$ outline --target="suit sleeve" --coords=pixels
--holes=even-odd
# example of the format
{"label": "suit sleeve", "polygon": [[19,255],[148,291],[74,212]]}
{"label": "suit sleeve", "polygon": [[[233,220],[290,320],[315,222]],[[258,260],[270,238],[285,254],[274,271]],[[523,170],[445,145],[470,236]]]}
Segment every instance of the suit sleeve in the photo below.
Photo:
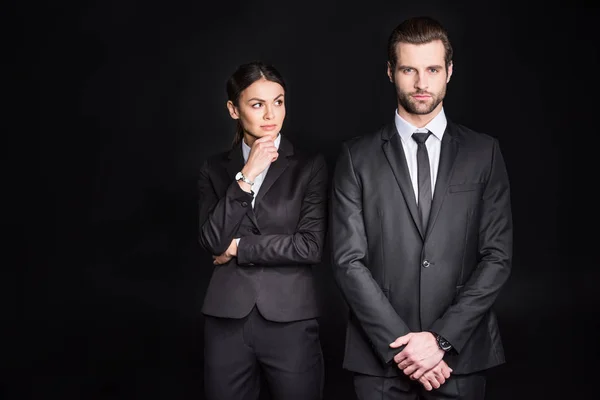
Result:
{"label": "suit sleeve", "polygon": [[198,181],[199,199],[199,243],[204,249],[214,255],[220,255],[228,248],[232,241],[244,216],[251,205],[253,195],[241,189],[238,183],[233,179],[224,196],[220,198],[216,193],[211,181],[210,170],[210,162],[205,162],[201,169]]}
{"label": "suit sleeve", "polygon": [[309,181],[304,193],[300,213],[299,221],[293,234],[276,234],[244,236],[239,243],[237,258],[239,265],[255,264],[270,265],[316,264],[320,262],[325,238],[327,221],[327,169],[323,156],[319,155],[313,160]]}
{"label": "suit sleeve", "polygon": [[511,267],[513,231],[509,184],[508,177],[504,161],[498,146],[498,141],[494,140],[490,173],[482,198],[479,226],[478,262],[477,266],[455,299],[454,303],[447,310],[440,319],[434,322],[430,330],[439,334],[449,341],[455,350],[459,353],[485,315],[489,311],[510,274]]}
{"label": "suit sleeve", "polygon": [[391,363],[394,356],[402,349],[391,349],[388,345],[397,338],[410,332],[409,328],[396,312],[372,276],[367,266],[368,245],[362,209],[363,194],[355,172],[348,146],[344,144],[335,168],[332,186],[331,203],[331,229],[332,263],[335,280],[347,304],[368,337],[375,352],[384,363]]}

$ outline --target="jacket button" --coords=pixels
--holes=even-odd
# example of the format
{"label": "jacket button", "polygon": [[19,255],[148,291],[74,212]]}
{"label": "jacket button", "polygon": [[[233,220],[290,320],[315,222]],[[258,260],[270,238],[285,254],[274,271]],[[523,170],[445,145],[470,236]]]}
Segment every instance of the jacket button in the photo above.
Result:
{"label": "jacket button", "polygon": [[242,201],[241,204],[243,207],[247,207],[248,206],[248,202],[244,201]]}
{"label": "jacket button", "polygon": [[428,260],[424,260],[422,263],[422,264],[424,268],[428,268],[431,265],[429,261]]}

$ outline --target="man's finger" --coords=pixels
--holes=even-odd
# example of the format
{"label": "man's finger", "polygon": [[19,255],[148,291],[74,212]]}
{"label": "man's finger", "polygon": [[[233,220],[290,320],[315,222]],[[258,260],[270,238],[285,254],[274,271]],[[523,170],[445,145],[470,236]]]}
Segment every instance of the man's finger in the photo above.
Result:
{"label": "man's finger", "polygon": [[409,375],[409,376],[413,374],[418,368],[415,364],[412,364],[404,369],[403,371],[405,375]]}
{"label": "man's finger", "polygon": [[412,379],[419,379],[427,372],[424,368],[420,368],[411,374],[411,377],[415,377]]}
{"label": "man's finger", "polygon": [[431,391],[432,390],[432,386],[428,380],[423,377],[419,380],[419,381],[427,391]]}
{"label": "man's finger", "polygon": [[399,337],[393,342],[388,345],[392,348],[397,348],[407,344],[409,342],[411,335],[411,333],[410,333],[403,336]]}
{"label": "man's finger", "polygon": [[408,355],[403,351],[394,356],[394,359],[395,363],[399,365],[399,368],[401,363],[405,363],[404,364],[401,368],[402,369],[411,364],[412,362],[408,359]]}

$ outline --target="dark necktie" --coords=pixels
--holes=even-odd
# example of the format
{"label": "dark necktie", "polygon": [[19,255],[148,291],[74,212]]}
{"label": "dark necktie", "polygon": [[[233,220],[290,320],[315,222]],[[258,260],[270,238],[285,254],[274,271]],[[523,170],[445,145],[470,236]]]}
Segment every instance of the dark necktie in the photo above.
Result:
{"label": "dark necktie", "polygon": [[411,137],[418,143],[417,156],[417,161],[418,169],[417,173],[418,181],[418,210],[420,215],[422,227],[422,232],[425,233],[427,226],[432,200],[432,192],[429,160],[428,153],[425,143],[431,132],[427,131],[428,132],[415,132]]}

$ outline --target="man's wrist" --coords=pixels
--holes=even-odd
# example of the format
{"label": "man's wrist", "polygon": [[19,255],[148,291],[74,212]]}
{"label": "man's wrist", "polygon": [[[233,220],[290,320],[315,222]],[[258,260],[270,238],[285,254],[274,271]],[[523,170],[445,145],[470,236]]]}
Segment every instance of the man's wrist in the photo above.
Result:
{"label": "man's wrist", "polygon": [[438,346],[438,348],[444,351],[445,352],[449,352],[453,348],[449,341],[447,340],[443,337],[435,332],[430,331],[430,332],[434,337]]}

